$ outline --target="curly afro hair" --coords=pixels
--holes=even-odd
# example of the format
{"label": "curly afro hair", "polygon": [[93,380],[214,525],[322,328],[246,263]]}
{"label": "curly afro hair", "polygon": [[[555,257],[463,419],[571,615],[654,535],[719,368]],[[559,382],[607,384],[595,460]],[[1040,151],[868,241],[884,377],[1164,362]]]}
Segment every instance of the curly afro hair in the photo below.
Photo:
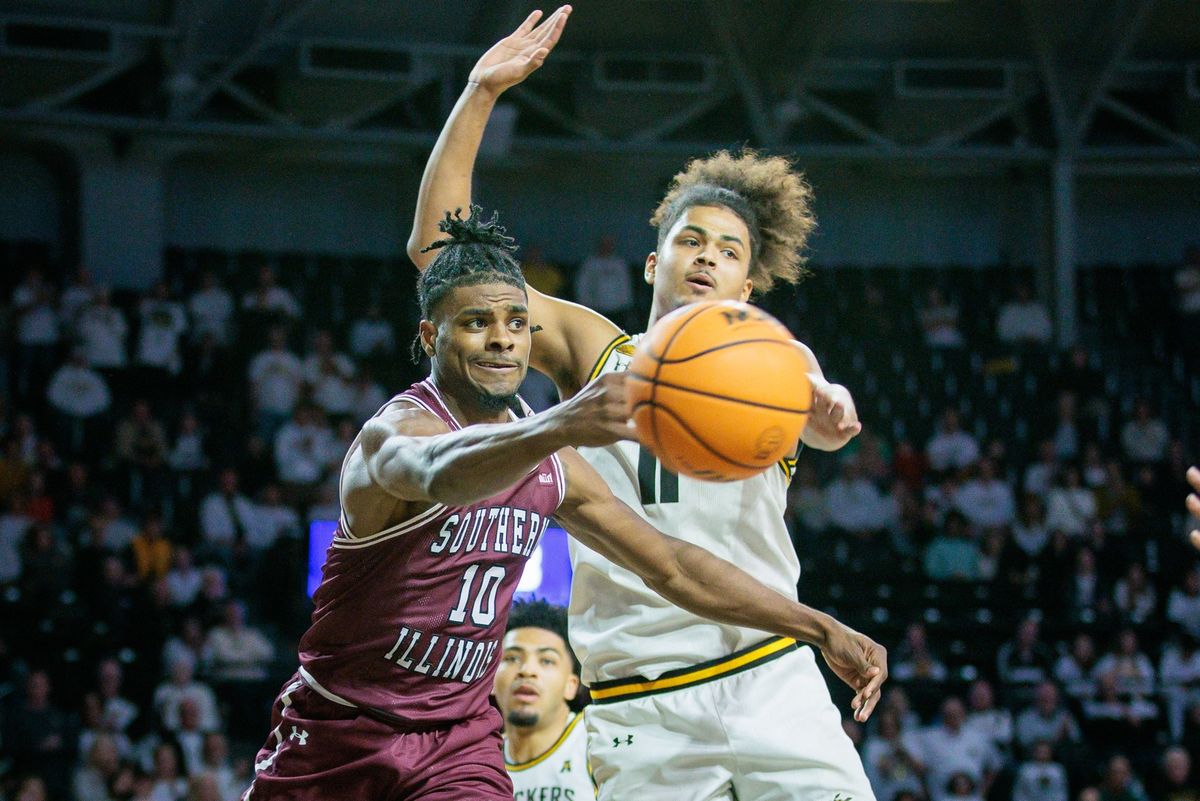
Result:
{"label": "curly afro hair", "polygon": [[809,274],[804,265],[803,249],[816,224],[812,211],[813,190],[788,159],[780,156],[764,156],[751,149],[743,149],[736,153],[723,150],[702,159],[694,159],[673,178],[669,190],[650,218],[650,223],[658,228],[658,245],[661,250],[667,234],[688,208],[700,205],[725,207],[742,217],[751,232],[751,264],[749,274],[756,292],[766,292],[777,282],[795,283]]}

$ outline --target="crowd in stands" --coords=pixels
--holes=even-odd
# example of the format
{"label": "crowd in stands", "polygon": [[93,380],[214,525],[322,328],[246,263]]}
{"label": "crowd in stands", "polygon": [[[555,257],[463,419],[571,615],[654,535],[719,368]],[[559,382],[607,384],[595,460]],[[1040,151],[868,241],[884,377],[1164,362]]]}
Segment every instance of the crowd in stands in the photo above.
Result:
{"label": "crowd in stands", "polygon": [[[1064,354],[1053,347],[1051,317],[1027,281],[992,290],[984,304],[949,273],[918,280],[904,271],[821,274],[806,285],[768,297],[766,304],[821,355],[826,372],[852,389],[867,427],[852,446],[835,455],[804,454],[790,491],[791,524],[804,567],[800,598],[833,611],[891,648],[892,676],[879,711],[866,727],[846,721],[881,799],[1200,800],[1200,570],[1185,541],[1182,475],[1190,458],[1176,395],[1131,397],[1110,376],[1131,355],[1098,337]],[[170,264],[165,281],[144,292],[120,291],[36,261],[4,286],[0,389],[0,799],[97,801],[237,798],[248,782],[278,684],[295,669],[295,641],[307,622],[305,531],[311,520],[337,519],[337,472],[360,424],[391,396],[425,373],[406,347],[416,327],[410,273],[391,276],[390,295],[365,280],[289,270],[273,265]],[[526,253],[531,284],[582,301],[638,331],[648,303],[637,265],[627,264],[607,238],[574,270]],[[1161,312],[1171,348],[1195,321],[1196,259],[1174,276],[1179,313]],[[527,399],[537,408],[553,402],[553,388],[533,378]],[[340,312],[316,311],[334,297]]]}

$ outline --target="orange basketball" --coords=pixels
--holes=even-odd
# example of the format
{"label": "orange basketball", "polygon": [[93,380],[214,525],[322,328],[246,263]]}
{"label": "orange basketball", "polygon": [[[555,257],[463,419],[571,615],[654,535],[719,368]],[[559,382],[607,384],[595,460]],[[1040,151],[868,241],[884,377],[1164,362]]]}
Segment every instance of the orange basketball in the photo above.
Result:
{"label": "orange basketball", "polygon": [[669,470],[705,480],[722,481],[740,480],[764,471],[791,452],[806,424],[812,400],[808,361],[786,328],[772,316],[751,305],[733,301],[707,301],[685,306],[660,319],[639,343],[629,369],[630,413],[641,440]]}

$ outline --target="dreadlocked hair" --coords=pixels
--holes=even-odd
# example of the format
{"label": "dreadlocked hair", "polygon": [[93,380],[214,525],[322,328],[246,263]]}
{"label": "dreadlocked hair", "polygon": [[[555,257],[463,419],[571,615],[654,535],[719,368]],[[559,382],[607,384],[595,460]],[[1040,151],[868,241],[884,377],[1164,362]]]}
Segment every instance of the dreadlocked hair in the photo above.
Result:
{"label": "dreadlocked hair", "polygon": [[567,650],[573,664],[575,672],[579,673],[579,664],[569,645],[567,612],[565,608],[552,604],[545,600],[536,598],[529,600],[516,602],[511,606],[507,629],[511,631],[520,628],[538,628],[550,631],[560,636],[567,645]]}
{"label": "dreadlocked hair", "polygon": [[811,274],[804,266],[803,248],[816,223],[812,210],[813,193],[811,188],[789,160],[780,156],[764,156],[746,147],[735,154],[722,150],[706,158],[693,160],[673,178],[668,192],[653,213],[649,223],[658,228],[658,245],[661,250],[668,233],[687,209],[696,206],[718,206],[727,208],[742,218],[751,232],[751,262],[749,276],[756,292],[766,292],[777,282],[795,283]]}
{"label": "dreadlocked hair", "polygon": [[[514,256],[516,244],[499,223],[498,214],[494,212],[490,219],[484,221],[482,208],[471,204],[468,217],[463,218],[459,207],[452,215],[448,210],[438,227],[447,236],[432,243],[420,252],[440,251],[417,281],[417,295],[422,319],[431,319],[440,302],[455,288],[490,283],[505,283],[525,291],[526,287],[522,271]],[[414,361],[419,358],[419,339],[413,346]]]}

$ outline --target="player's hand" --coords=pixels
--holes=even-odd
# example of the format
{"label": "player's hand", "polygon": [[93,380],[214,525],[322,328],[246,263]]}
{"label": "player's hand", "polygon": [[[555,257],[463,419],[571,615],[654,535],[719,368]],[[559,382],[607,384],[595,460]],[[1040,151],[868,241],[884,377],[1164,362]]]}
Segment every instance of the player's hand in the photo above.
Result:
{"label": "player's hand", "polygon": [[[1200,468],[1193,466],[1188,469],[1186,473],[1187,480],[1191,487],[1195,491],[1189,494],[1186,500],[1186,506],[1187,510],[1193,517],[1200,518]],[[1200,529],[1191,531],[1190,536],[1191,542],[1196,548],[1200,549]]]}
{"label": "player's hand", "polygon": [[856,407],[848,389],[842,385],[829,383],[819,376],[810,374],[813,388],[812,409],[801,439],[808,446],[827,451],[838,450],[861,432],[862,426],[858,419]]}
{"label": "player's hand", "polygon": [[514,85],[520,83],[540,67],[558,41],[572,8],[569,4],[560,7],[541,23],[537,24],[543,13],[539,10],[534,10],[513,33],[496,43],[481,57],[472,70],[468,80],[497,95]]}
{"label": "player's hand", "polygon": [[627,386],[628,377],[626,373],[609,373],[588,384],[571,399],[553,408],[548,414],[553,413],[567,440],[572,446],[603,446],[622,440],[633,440],[637,438],[636,431],[628,415]]}
{"label": "player's hand", "polygon": [[840,623],[835,623],[833,631],[821,649],[823,657],[830,668],[839,678],[856,691],[851,703],[855,721],[866,722],[875,708],[881,696],[881,686],[886,681],[888,674],[886,649],[866,636]]}

